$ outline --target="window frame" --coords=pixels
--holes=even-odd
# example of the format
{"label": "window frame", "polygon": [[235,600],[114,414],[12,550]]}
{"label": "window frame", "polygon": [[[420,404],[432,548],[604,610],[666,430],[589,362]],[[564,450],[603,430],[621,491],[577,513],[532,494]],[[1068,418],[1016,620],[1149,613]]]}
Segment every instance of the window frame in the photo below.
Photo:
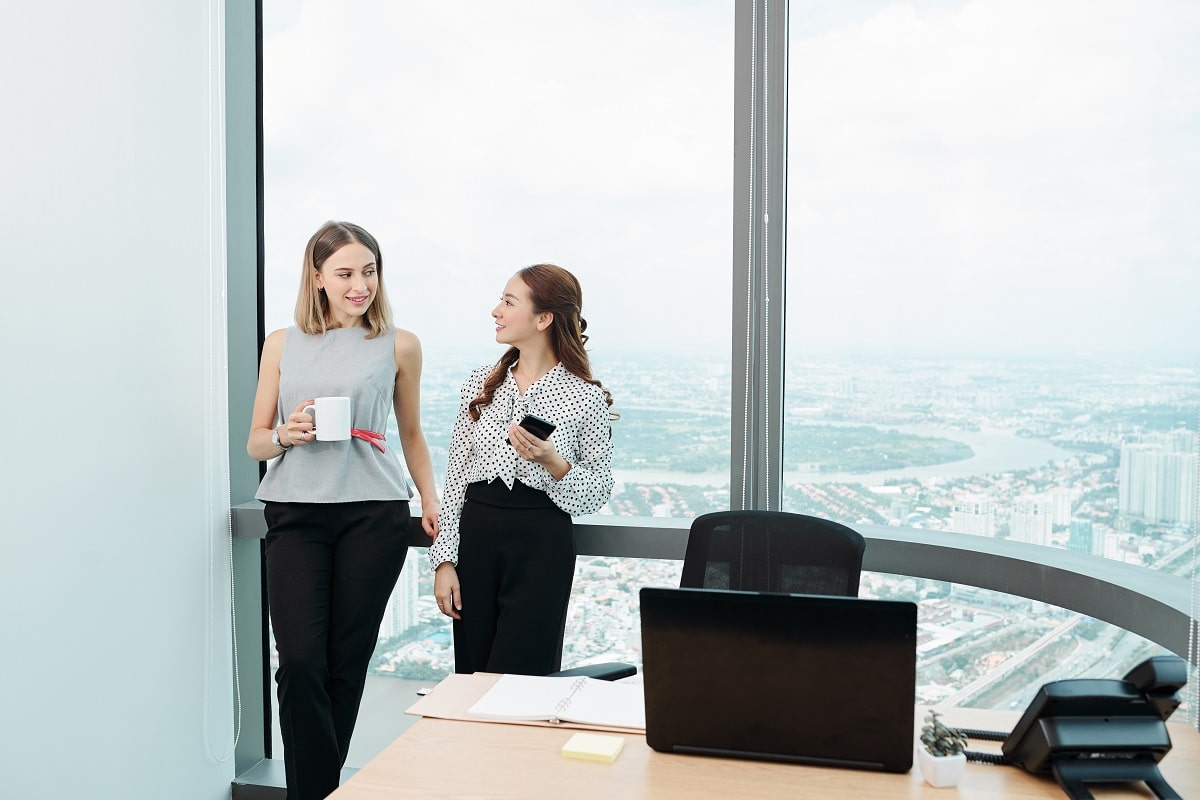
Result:
{"label": "window frame", "polygon": [[[786,187],[788,3],[735,0],[735,108],[732,282],[733,292],[730,507],[779,509],[782,499]],[[226,139],[230,497],[234,553],[236,673],[240,680],[241,734],[236,753],[237,775],[271,757],[271,700],[263,552],[262,505],[253,499],[262,468],[243,455],[264,332],[263,279],[262,0],[252,4],[226,3]],[[1192,614],[1192,581],[1095,556],[944,532],[869,525],[856,527],[869,540],[863,569],[970,585],[1056,605],[1119,626],[1175,652],[1187,653],[1190,644],[1200,639],[1200,628]],[[579,554],[682,561],[687,538],[687,520],[588,516],[577,521]],[[414,526],[411,544],[426,547],[429,540]]]}

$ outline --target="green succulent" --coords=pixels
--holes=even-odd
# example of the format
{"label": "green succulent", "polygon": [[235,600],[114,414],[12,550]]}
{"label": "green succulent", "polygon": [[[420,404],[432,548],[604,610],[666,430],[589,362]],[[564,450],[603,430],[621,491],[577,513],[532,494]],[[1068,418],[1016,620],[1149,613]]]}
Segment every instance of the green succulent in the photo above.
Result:
{"label": "green succulent", "polygon": [[920,740],[930,754],[936,756],[948,756],[962,753],[967,746],[967,737],[958,729],[949,727],[944,724],[936,711],[930,709],[928,714],[924,719],[925,723],[921,730]]}

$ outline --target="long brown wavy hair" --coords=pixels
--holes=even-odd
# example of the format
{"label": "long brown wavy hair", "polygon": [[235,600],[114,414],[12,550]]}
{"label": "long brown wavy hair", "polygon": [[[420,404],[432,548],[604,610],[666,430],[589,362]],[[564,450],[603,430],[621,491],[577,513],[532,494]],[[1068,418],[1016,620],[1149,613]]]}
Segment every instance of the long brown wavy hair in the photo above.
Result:
{"label": "long brown wavy hair", "polygon": [[[583,380],[599,387],[603,392],[606,404],[611,407],[613,399],[608,389],[592,377],[589,360],[585,347],[589,338],[586,334],[587,322],[582,316],[582,289],[576,277],[565,269],[553,264],[544,263],[525,267],[516,274],[529,288],[535,315],[549,311],[554,317],[548,330],[550,349],[564,368]],[[470,402],[468,409],[471,418],[476,421],[480,418],[481,410],[492,402],[495,391],[520,355],[519,348],[510,347],[500,358],[485,382],[480,394]],[[617,419],[618,415],[610,414],[610,419]]]}

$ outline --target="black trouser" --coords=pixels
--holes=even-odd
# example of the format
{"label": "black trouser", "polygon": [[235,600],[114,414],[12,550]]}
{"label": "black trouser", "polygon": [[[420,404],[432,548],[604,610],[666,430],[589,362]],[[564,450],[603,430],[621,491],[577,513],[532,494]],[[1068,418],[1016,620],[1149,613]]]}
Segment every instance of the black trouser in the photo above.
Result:
{"label": "black trouser", "polygon": [[460,541],[457,571],[462,593],[461,619],[453,623],[456,673],[480,671],[534,675],[544,675],[560,669],[565,625],[574,574],[576,551],[571,517],[554,505],[545,494],[517,482],[510,493],[498,479],[490,484],[471,484],[460,519]]}
{"label": "black trouser", "polygon": [[408,545],[409,509],[407,501],[368,501],[334,504],[266,502],[266,572],[269,609],[279,660],[276,678],[289,800],[314,800],[325,797],[338,787],[340,771],[346,759],[370,663],[387,603],[402,568]]}

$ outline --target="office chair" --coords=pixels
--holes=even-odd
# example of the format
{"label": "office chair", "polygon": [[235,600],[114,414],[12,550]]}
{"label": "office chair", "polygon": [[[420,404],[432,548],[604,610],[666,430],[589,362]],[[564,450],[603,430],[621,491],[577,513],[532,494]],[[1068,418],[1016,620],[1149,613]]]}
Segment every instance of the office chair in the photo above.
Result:
{"label": "office chair", "polygon": [[613,681],[637,674],[637,669],[634,665],[621,662],[604,662],[576,667],[551,673],[554,676],[582,676],[595,678],[601,680]]}
{"label": "office chair", "polygon": [[692,521],[680,584],[685,588],[705,588],[845,596],[857,596],[865,544],[864,538],[854,530],[829,520],[787,511],[718,511],[697,517]]}
{"label": "office chair", "polygon": [[[609,681],[613,681],[637,674],[637,669],[634,665],[621,662],[602,662],[604,663],[589,664],[557,671],[549,674],[555,677],[586,677]],[[564,624],[559,633],[559,649],[561,653],[565,629],[565,618]]]}
{"label": "office chair", "polygon": [[[866,539],[851,528],[826,519],[788,512],[764,511],[726,511],[706,514],[695,518],[691,524],[680,584],[682,588],[702,588],[845,596],[857,596]],[[637,673],[636,667],[619,662],[608,662],[562,671],[555,675],[583,675],[611,681]]]}

